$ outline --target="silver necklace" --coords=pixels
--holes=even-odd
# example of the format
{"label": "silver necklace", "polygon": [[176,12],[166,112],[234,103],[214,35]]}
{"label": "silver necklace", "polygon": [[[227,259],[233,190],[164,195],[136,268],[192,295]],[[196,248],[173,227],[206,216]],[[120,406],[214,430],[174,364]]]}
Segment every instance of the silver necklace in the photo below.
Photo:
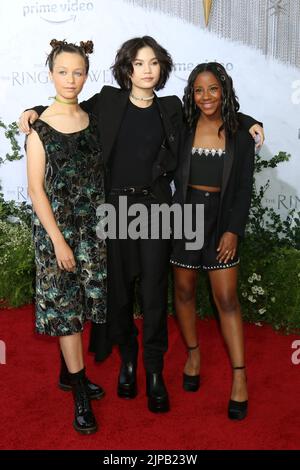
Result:
{"label": "silver necklace", "polygon": [[153,99],[154,97],[154,93],[152,96],[148,97],[137,97],[131,93],[130,95],[133,99],[143,101],[149,101]]}

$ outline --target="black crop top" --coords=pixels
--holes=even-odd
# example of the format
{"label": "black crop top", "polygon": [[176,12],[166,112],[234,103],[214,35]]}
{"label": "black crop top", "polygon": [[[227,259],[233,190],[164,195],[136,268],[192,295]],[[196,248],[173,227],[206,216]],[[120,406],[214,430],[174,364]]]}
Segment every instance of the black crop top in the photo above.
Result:
{"label": "black crop top", "polygon": [[225,150],[221,149],[209,149],[192,147],[192,151],[190,169],[189,184],[195,185],[199,185],[215,187],[221,187],[222,183],[222,179],[223,167],[225,155]]}

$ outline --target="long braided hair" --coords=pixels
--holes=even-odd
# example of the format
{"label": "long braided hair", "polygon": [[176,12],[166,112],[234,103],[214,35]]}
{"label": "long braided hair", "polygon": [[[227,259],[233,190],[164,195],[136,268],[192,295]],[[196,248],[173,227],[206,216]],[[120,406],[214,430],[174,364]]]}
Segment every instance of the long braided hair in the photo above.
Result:
{"label": "long braided hair", "polygon": [[194,129],[201,113],[200,109],[196,105],[194,99],[194,83],[198,75],[203,72],[211,72],[216,78],[220,84],[222,91],[222,101],[221,114],[223,122],[222,126],[219,129],[219,133],[224,129],[229,135],[233,135],[238,128],[238,124],[237,113],[239,109],[239,103],[233,87],[233,83],[231,78],[227,73],[224,67],[220,63],[214,62],[207,63],[202,63],[196,66],[191,73],[184,91],[183,102],[184,114],[187,126],[190,130]]}

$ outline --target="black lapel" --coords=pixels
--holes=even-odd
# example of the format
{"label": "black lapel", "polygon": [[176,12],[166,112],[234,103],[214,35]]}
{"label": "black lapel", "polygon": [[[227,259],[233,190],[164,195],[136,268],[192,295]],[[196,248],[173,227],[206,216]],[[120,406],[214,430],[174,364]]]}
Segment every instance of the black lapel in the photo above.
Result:
{"label": "black lapel", "polygon": [[225,152],[224,164],[223,169],[222,182],[221,195],[221,199],[223,198],[229,179],[233,163],[235,146],[235,139],[226,135]]}
{"label": "black lapel", "polygon": [[187,188],[189,181],[190,170],[191,156],[192,148],[194,140],[195,133],[195,129],[191,130],[190,130],[186,136],[183,152],[182,173],[182,182],[183,186],[184,200],[186,199],[186,194]]}
{"label": "black lapel", "polygon": [[119,94],[110,95],[110,102],[105,104],[104,109],[105,113],[102,116],[100,125],[102,142],[103,144],[103,158],[105,163],[109,162],[108,161],[114,144],[127,106],[130,91],[120,90]]}
{"label": "black lapel", "polygon": [[177,147],[175,135],[175,130],[174,130],[170,120],[168,111],[160,99],[160,98],[155,95],[155,99],[159,110],[165,132],[165,136],[169,145],[169,147],[172,153],[176,156],[177,154]]}

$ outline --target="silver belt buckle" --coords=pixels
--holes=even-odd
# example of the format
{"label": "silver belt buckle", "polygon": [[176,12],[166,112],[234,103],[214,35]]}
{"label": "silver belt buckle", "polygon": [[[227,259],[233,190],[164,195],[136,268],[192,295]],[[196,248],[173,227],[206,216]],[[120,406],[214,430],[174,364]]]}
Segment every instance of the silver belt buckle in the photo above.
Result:
{"label": "silver belt buckle", "polygon": [[129,192],[131,193],[135,193],[135,188],[134,187],[130,187],[129,189],[128,187]]}

